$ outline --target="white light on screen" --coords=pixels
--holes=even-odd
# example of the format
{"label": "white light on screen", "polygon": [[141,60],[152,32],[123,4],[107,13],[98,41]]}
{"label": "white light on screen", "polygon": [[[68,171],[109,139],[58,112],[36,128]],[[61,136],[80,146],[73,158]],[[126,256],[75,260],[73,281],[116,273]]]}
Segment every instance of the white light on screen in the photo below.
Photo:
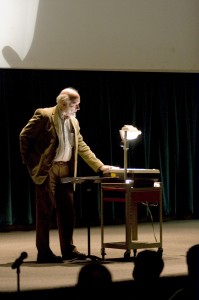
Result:
{"label": "white light on screen", "polygon": [[3,55],[3,50],[5,47],[9,47],[23,60],[26,56],[31,46],[34,35],[35,26],[37,15],[38,10],[39,0],[0,0],[0,47],[1,51],[0,58],[0,67],[7,67],[8,65]]}

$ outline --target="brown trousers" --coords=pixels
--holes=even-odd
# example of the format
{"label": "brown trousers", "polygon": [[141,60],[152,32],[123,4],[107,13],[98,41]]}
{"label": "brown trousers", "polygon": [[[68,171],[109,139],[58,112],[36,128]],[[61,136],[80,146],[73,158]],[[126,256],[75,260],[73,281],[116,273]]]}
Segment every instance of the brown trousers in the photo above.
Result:
{"label": "brown trousers", "polygon": [[75,224],[75,213],[73,199],[73,184],[69,183],[65,184],[60,183],[60,178],[63,177],[71,176],[70,167],[68,163],[59,164],[53,163],[52,167],[50,170],[49,175],[44,184],[40,185],[36,185],[36,246],[38,251],[41,255],[45,255],[51,252],[50,245],[50,227],[52,218],[52,214],[55,208],[56,214],[56,218],[59,235],[61,254],[64,255],[68,252],[73,244],[73,232]]}

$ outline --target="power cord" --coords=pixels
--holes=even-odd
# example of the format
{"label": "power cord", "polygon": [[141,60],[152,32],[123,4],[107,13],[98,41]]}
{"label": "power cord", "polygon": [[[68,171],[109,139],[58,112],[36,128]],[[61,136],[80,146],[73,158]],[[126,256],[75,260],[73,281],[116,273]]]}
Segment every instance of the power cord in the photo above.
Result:
{"label": "power cord", "polygon": [[[147,210],[150,216],[152,227],[155,240],[157,243],[157,238],[156,237],[154,225],[153,216],[150,209],[149,204],[148,202],[141,202],[143,205],[147,207]],[[156,203],[151,203],[150,206],[158,206],[158,204]]]}

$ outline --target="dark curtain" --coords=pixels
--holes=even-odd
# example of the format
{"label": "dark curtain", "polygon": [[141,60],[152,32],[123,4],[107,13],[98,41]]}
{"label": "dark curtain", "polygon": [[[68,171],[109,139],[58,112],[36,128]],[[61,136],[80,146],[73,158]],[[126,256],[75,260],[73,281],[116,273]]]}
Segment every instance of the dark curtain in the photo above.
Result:
{"label": "dark curtain", "polygon": [[[0,224],[1,228],[8,226],[24,226],[34,225],[35,219],[34,194],[34,186],[29,177],[26,167],[22,163],[19,150],[19,133],[37,107],[54,106],[56,97],[62,88],[72,86],[79,90],[81,97],[81,109],[77,115],[85,141],[102,161],[106,164],[123,167],[123,150],[120,144],[119,129],[126,124],[130,124],[142,131],[141,135],[131,143],[128,152],[128,167],[135,168],[155,168],[160,170],[163,192],[163,216],[165,220],[169,218],[199,218],[198,179],[198,127],[199,75],[192,73],[158,73],[95,71],[28,70],[27,70],[0,69],[1,132],[1,183]],[[86,183],[78,186],[75,196],[75,202],[77,214],[77,226],[83,224],[88,215],[88,209],[93,221],[99,222],[99,184],[93,185],[91,192]],[[78,176],[84,176],[97,175],[79,158]],[[112,207],[110,219],[114,216],[116,208]]]}

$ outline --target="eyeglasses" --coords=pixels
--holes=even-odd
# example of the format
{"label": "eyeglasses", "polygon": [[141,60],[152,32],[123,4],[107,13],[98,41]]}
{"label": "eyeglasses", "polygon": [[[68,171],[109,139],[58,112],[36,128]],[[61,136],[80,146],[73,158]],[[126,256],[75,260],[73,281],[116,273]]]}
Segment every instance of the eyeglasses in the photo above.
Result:
{"label": "eyeglasses", "polygon": [[74,103],[72,102],[68,105],[71,107],[78,109],[80,109],[80,103]]}

